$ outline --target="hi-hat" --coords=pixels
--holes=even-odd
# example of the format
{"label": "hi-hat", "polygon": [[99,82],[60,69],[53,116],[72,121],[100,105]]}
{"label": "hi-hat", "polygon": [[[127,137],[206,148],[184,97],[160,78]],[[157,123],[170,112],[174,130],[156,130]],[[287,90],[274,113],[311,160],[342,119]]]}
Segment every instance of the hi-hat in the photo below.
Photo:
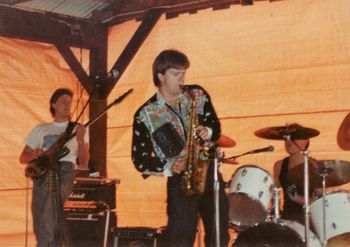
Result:
{"label": "hi-hat", "polygon": [[[318,160],[318,161],[309,159],[309,184],[310,188],[322,188],[322,173],[325,177],[326,187],[330,187],[342,185],[350,182],[350,162],[338,160]],[[287,179],[290,184],[294,184],[303,188],[304,184],[304,162],[291,169],[288,173]]]}
{"label": "hi-hat", "polygon": [[234,147],[236,144],[234,140],[227,136],[223,135],[219,136],[221,137],[214,143],[219,147]]}
{"label": "hi-hat", "polygon": [[319,135],[320,133],[318,130],[304,127],[298,124],[294,123],[289,125],[283,126],[268,127],[255,131],[255,135],[262,138],[266,139],[277,140],[282,140],[289,139],[291,140],[308,139]]}

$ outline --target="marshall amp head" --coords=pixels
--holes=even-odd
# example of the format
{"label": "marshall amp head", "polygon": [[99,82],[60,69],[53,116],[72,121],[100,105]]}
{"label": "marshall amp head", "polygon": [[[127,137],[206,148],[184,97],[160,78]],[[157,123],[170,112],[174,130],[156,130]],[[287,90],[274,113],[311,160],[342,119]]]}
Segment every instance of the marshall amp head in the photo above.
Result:
{"label": "marshall amp head", "polygon": [[79,207],[85,202],[90,205],[93,205],[93,202],[102,202],[108,205],[110,210],[115,209],[116,207],[116,184],[119,184],[119,180],[103,179],[81,178],[77,178],[74,184],[73,189],[66,204],[71,208],[82,209],[86,206]]}

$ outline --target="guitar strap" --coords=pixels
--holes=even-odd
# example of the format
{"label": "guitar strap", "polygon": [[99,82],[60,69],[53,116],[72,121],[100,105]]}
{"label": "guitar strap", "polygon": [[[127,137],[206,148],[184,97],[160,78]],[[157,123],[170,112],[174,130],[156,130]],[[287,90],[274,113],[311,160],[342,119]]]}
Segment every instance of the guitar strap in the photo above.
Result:
{"label": "guitar strap", "polygon": [[77,124],[77,122],[75,122],[69,121],[67,127],[65,131],[65,136],[68,138],[73,132],[73,131]]}

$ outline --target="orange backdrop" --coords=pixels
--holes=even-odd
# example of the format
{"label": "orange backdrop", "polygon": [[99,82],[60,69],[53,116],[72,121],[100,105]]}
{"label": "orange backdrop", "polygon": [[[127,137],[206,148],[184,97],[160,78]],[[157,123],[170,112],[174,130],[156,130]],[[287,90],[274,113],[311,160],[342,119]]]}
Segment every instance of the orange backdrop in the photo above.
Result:
{"label": "orange backdrop", "polygon": [[[256,148],[274,145],[275,152],[245,156],[239,159],[240,165],[254,164],[272,172],[273,164],[286,155],[281,141],[264,140],[254,136],[254,130],[296,122],[318,130],[322,133],[311,140],[310,155],[319,159],[333,159],[350,160],[350,152],[341,151],[336,143],[336,132],[342,120],[350,109],[349,93],[350,65],[350,0],[308,0],[298,1],[287,0],[278,2],[258,1],[252,6],[235,5],[228,9],[219,11],[203,10],[193,15],[185,14],[170,20],[161,19],[145,42],[109,97],[110,102],[130,88],[134,88],[133,94],[108,112],[108,148],[107,152],[108,176],[122,180],[117,189],[118,226],[149,226],[158,227],[166,224],[165,183],[167,179],[155,177],[144,180],[134,168],[130,156],[132,115],[140,105],[156,92],[152,82],[151,65],[156,55],[163,49],[174,48],[182,51],[188,55],[192,62],[187,74],[187,82],[200,84],[211,94],[214,105],[221,120],[223,133],[237,141],[236,147],[222,150],[228,156],[239,154]],[[61,86],[70,87],[79,95],[80,88],[75,77],[53,46],[39,43],[0,38],[0,111],[2,118],[0,125],[0,163],[2,170],[0,185],[0,235],[23,233],[25,229],[26,206],[31,196],[26,197],[26,187],[31,188],[31,182],[27,182],[23,175],[23,167],[17,161],[22,148],[22,140],[35,124],[50,120],[48,105],[49,98],[54,89]],[[131,21],[112,28],[109,35],[109,63],[111,67],[140,23]],[[236,167],[225,165],[221,167],[225,180],[229,180]],[[82,57],[84,68],[88,69],[87,60],[88,52],[75,49],[76,56]]]}

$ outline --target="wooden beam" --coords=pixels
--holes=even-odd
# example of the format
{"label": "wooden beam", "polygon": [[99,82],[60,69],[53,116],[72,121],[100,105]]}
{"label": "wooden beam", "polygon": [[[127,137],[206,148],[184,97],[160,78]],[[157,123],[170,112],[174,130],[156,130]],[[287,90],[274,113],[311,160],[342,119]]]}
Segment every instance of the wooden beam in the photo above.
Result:
{"label": "wooden beam", "polygon": [[108,86],[106,89],[107,95],[109,94],[117,83],[136,54],[160,18],[164,11],[163,9],[152,9],[147,12],[147,14],[144,19],[136,31],[115,63],[111,69],[109,73],[110,76]]}
{"label": "wooden beam", "polygon": [[[90,104],[89,109],[90,118],[92,118],[107,108],[107,101],[106,84],[109,82],[106,80],[107,68],[107,53],[108,35],[107,30],[103,35],[99,36],[100,48],[96,48],[90,49],[90,74],[94,84],[95,85]],[[98,169],[102,177],[103,176],[107,176],[107,166],[106,162],[107,148],[107,114],[105,114],[91,126],[89,130],[90,136],[90,149],[91,157],[98,165]]]}
{"label": "wooden beam", "polygon": [[87,74],[75,56],[71,50],[67,45],[63,44],[55,44],[56,47],[77,78],[83,86],[88,93],[90,94],[94,91],[94,86],[92,82],[89,78]]}
{"label": "wooden beam", "polygon": [[[107,165],[106,161],[107,149],[107,113],[98,119],[95,123],[90,126],[89,131],[90,139],[89,137],[90,143],[90,149],[91,159],[95,161],[98,167],[98,170],[101,176],[107,177]],[[104,110],[106,109],[107,105],[107,99],[99,99],[92,97],[89,106],[89,114],[91,119],[96,116]]]}
{"label": "wooden beam", "polygon": [[57,43],[63,43],[71,46],[88,48],[93,47],[100,47],[100,44],[97,38],[100,32],[104,32],[105,27],[100,24],[81,20],[77,20],[70,18],[51,14],[46,12],[36,11],[30,11],[19,8],[13,6],[3,5],[0,4],[0,36],[3,36],[11,38],[21,39],[54,44]]}

